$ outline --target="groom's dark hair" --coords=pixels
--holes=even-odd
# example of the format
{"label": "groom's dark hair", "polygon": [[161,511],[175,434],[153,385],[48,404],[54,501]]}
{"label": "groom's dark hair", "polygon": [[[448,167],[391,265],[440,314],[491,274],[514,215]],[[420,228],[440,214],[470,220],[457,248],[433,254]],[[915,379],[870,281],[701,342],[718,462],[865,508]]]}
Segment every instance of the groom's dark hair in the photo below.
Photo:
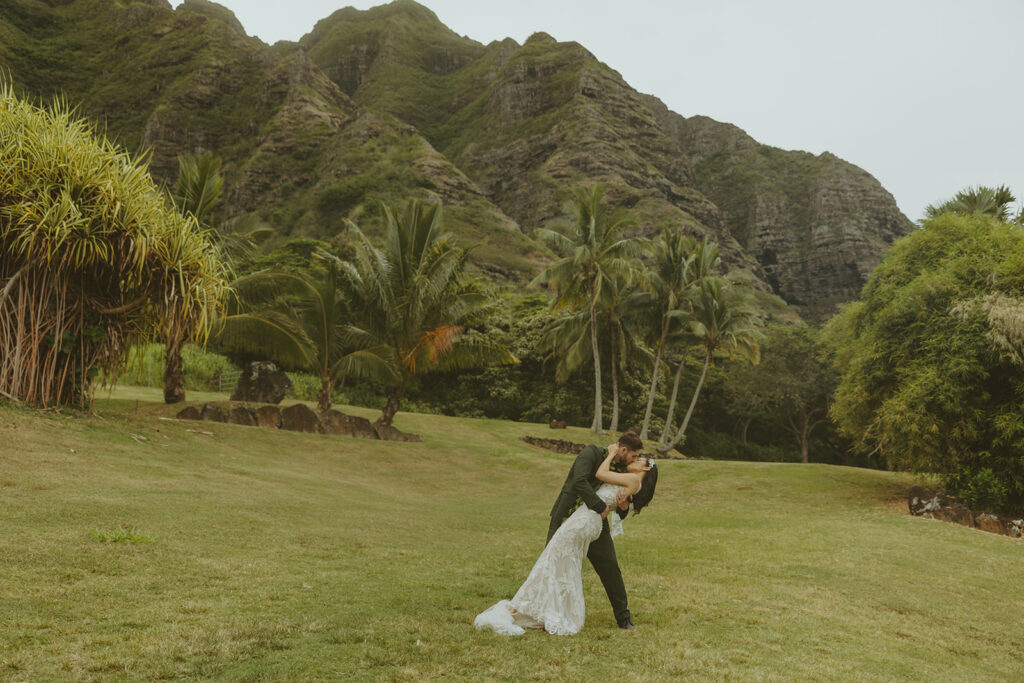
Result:
{"label": "groom's dark hair", "polygon": [[620,436],[617,443],[621,446],[632,451],[640,451],[643,447],[643,443],[639,436],[632,432],[626,432]]}

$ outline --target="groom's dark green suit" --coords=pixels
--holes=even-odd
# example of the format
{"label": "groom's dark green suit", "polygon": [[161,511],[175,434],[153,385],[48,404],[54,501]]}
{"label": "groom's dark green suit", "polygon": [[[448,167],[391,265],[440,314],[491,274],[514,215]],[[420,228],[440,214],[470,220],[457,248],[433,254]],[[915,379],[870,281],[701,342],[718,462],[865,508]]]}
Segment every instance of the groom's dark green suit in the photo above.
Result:
{"label": "groom's dark green suit", "polygon": [[[578,499],[588,508],[600,514],[608,507],[596,494],[596,489],[601,483],[596,476],[597,471],[607,455],[607,449],[594,445],[588,445],[576,457],[560,493],[551,511],[551,520],[547,536],[548,542],[563,522],[575,508]],[[615,619],[620,625],[631,616],[629,611],[626,591],[618,563],[607,519],[604,519],[601,535],[589,545],[588,558],[600,578],[613,608]],[[623,519],[628,512],[617,509],[610,514],[618,513]]]}

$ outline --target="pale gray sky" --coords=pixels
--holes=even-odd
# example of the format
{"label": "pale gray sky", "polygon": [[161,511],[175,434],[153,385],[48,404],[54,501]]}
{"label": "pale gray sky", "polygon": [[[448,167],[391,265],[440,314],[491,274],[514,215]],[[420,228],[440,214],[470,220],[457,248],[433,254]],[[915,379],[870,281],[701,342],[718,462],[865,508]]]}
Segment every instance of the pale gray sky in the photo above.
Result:
{"label": "pale gray sky", "polygon": [[[521,44],[532,32],[543,31],[562,41],[577,41],[618,72],[637,90],[657,96],[671,109],[685,116],[700,114],[737,125],[760,142],[787,149],[832,153],[872,173],[894,196],[907,217],[918,220],[926,204],[949,197],[966,186],[1007,184],[1017,196],[1024,195],[1024,86],[1020,85],[1024,56],[1024,0],[518,0],[422,0],[450,29],[483,43],[510,36]],[[336,9],[349,5],[362,9],[383,3],[379,0],[219,0],[233,10],[249,34],[270,42],[298,39]]]}

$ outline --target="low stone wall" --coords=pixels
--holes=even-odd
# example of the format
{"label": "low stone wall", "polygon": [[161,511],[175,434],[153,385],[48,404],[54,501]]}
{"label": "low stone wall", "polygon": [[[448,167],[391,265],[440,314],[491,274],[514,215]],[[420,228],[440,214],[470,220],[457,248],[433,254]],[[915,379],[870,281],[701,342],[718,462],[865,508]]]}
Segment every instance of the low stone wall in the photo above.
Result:
{"label": "low stone wall", "polygon": [[912,515],[959,524],[988,532],[1019,538],[1024,530],[1024,518],[1015,518],[987,513],[973,511],[961,501],[943,491],[936,491],[919,486],[913,486],[908,495],[908,507]]}
{"label": "low stone wall", "polygon": [[579,444],[557,439],[552,439],[529,436],[525,436],[521,438],[526,443],[560,453],[569,454],[578,454],[585,446],[585,444]]}
{"label": "low stone wall", "polygon": [[367,419],[350,415],[331,409],[318,414],[303,403],[284,407],[271,404],[258,405],[242,402],[207,403],[200,407],[188,406],[175,415],[177,419],[192,420],[202,420],[247,426],[254,426],[303,432],[338,435],[356,438],[423,442],[422,436],[401,432],[393,427],[377,430]]}

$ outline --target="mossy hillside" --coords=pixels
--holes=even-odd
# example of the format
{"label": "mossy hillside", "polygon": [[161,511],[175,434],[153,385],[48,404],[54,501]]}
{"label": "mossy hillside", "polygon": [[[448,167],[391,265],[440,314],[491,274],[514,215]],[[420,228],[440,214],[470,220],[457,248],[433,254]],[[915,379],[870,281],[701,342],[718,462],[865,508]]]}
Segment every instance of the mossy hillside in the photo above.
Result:
{"label": "mossy hillside", "polygon": [[[487,243],[490,230],[498,231],[503,248],[477,250],[473,258],[490,258],[496,270],[517,278],[529,278],[535,269],[529,256],[537,250],[528,238],[507,232],[511,221],[488,202],[460,171],[444,159],[405,122],[369,112],[344,96],[294,43],[269,47],[241,33],[229,13],[209,3],[186,3],[173,12],[169,7],[138,3],[113,3],[106,0],[78,0],[56,8],[26,3],[23,11],[1,25],[8,33],[45,24],[48,30],[23,38],[10,52],[30,55],[45,47],[60,55],[60,67],[50,70],[51,81],[41,82],[28,73],[28,89],[46,94],[48,88],[61,92],[125,146],[134,149],[144,145],[152,151],[151,171],[169,184],[175,178],[178,153],[212,151],[223,158],[227,193],[216,218],[240,223],[259,222],[276,228],[279,242],[294,234],[331,239],[343,228],[343,220],[365,203],[417,197],[442,200],[457,206],[473,204],[474,210],[455,209],[454,232],[471,231],[462,241]],[[15,78],[28,68],[16,63]]]}
{"label": "mossy hillside", "polygon": [[[784,162],[742,155],[698,180],[695,165],[719,153],[758,145],[732,126],[681,119],[651,97],[641,95],[581,46],[536,33],[522,46],[509,39],[485,46],[448,30],[427,7],[405,0],[363,12],[346,7],[324,20],[299,42],[269,46],[240,32],[233,14],[205,0],[196,0],[172,10],[169,3],[74,0],[53,7],[38,0],[15,0],[0,13],[0,32],[9,37],[0,54],[20,88],[36,96],[61,92],[128,148],[151,147],[154,176],[172,182],[178,153],[211,151],[223,157],[226,191],[218,220],[270,221],[282,240],[295,233],[330,238],[346,216],[357,215],[364,203],[391,197],[435,197],[460,207],[490,203],[489,211],[459,209],[473,238],[494,229],[501,236],[511,220],[526,234],[560,216],[567,189],[602,181],[612,201],[638,211],[638,223],[651,232],[665,225],[716,236],[731,267],[746,268],[788,298],[796,282],[797,299],[853,296],[894,233],[909,225],[889,195],[834,160],[804,193]],[[734,237],[750,244],[745,208],[772,206],[761,227],[777,248],[749,253]],[[409,135],[427,140],[416,156],[390,155],[368,137],[402,146]],[[822,272],[766,277],[758,268],[800,269],[800,259],[823,262]],[[535,249],[527,240],[523,250],[507,256],[521,263],[532,260]],[[783,264],[777,259],[782,250],[795,254]],[[492,264],[499,270],[520,269],[505,262]],[[835,233],[822,241],[821,230]]]}

